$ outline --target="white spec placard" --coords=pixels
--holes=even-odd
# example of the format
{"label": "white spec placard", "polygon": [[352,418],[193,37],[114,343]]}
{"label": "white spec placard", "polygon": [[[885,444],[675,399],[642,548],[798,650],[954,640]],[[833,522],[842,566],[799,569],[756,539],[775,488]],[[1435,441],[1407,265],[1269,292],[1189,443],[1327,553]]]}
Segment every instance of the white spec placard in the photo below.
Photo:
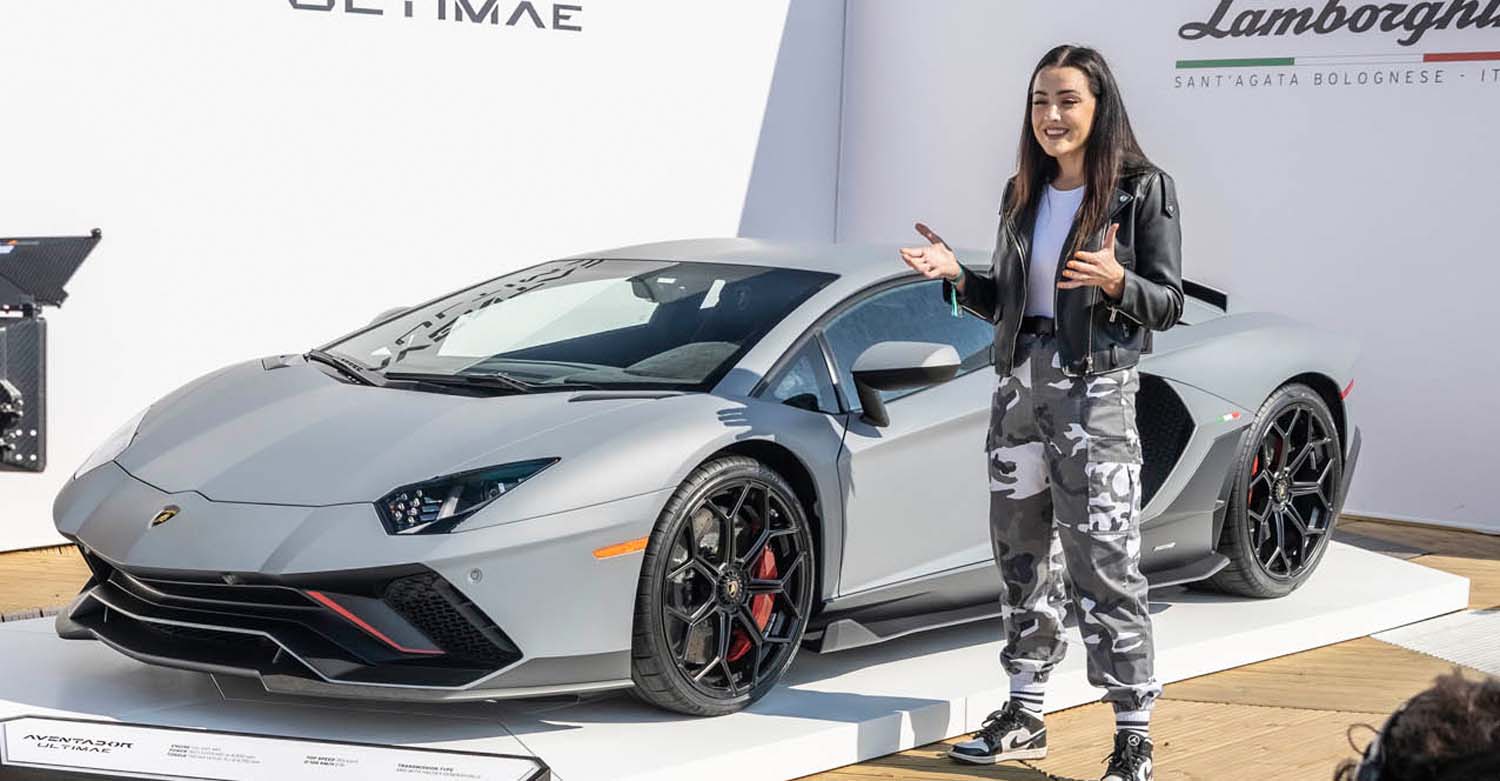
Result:
{"label": "white spec placard", "polygon": [[215,781],[255,781],[272,777],[280,781],[399,779],[407,781],[545,781],[551,774],[540,760],[528,757],[331,742],[118,723],[34,717],[22,717],[0,723],[0,766],[29,767],[107,777]]}

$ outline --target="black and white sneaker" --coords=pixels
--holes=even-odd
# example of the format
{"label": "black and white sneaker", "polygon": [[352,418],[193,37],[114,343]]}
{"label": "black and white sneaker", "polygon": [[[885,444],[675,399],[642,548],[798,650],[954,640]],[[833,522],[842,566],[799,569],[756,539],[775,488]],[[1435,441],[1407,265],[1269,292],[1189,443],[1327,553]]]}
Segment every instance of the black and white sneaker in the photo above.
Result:
{"label": "black and white sneaker", "polygon": [[1150,739],[1129,731],[1116,733],[1113,753],[1107,759],[1109,763],[1101,781],[1153,781],[1152,743]]}
{"label": "black and white sneaker", "polygon": [[1001,761],[1024,759],[1040,759],[1046,756],[1046,736],[1043,720],[1026,712],[1016,701],[1009,701],[999,710],[991,713],[969,740],[955,744],[947,754],[953,759],[973,764],[993,764]]}

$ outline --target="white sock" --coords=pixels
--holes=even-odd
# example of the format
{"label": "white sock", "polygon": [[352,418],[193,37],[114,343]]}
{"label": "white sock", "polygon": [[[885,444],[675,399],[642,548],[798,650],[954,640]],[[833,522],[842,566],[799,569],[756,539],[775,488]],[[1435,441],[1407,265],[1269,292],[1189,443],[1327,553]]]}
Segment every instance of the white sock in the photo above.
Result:
{"label": "white sock", "polygon": [[1151,710],[1129,711],[1120,711],[1115,711],[1116,729],[1117,733],[1124,732],[1133,732],[1144,738],[1150,738],[1149,730]]}
{"label": "white sock", "polygon": [[1033,672],[1024,672],[1010,677],[1010,699],[1018,703],[1022,709],[1032,716],[1039,718],[1043,717],[1043,708],[1045,689],[1045,684],[1037,682]]}

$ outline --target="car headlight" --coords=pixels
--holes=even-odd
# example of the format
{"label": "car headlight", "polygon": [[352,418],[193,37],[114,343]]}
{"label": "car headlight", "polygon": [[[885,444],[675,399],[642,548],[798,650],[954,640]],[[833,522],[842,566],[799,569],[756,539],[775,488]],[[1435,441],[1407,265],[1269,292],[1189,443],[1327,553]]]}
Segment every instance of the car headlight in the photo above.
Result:
{"label": "car headlight", "polygon": [[147,407],[129,420],[106,438],[76,471],[73,476],[76,479],[86,473],[104,464],[113,460],[126,450],[133,441],[140,425],[151,408]]}
{"label": "car headlight", "polygon": [[560,459],[553,457],[516,462],[470,471],[398,488],[376,503],[388,532],[394,534],[422,534],[448,532],[461,522],[539,472]]}

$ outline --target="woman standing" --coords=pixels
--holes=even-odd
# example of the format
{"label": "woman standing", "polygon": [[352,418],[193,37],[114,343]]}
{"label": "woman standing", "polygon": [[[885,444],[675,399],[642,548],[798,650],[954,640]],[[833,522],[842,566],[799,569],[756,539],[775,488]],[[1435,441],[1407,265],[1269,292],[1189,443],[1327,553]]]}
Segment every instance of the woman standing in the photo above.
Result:
{"label": "woman standing", "polygon": [[1006,644],[1000,659],[1010,678],[1010,700],[971,737],[949,751],[955,760],[980,764],[1046,756],[1043,698],[1049,674],[1064,654],[1063,624],[1066,584],[1085,642],[1089,683],[1106,689],[1116,713],[1116,733],[1105,781],[1148,781],[1153,778],[1149,718],[1160,687],[1154,675],[1151,620],[1147,608],[1147,583],[1139,570],[1141,445],[1135,419],[1139,356],[1151,349],[1151,332],[1173,327],[1182,312],[1180,233],[1173,180],[1148,160],[1136,142],[1115,80],[1102,57],[1093,49],[1063,45],[1050,50],[1036,66],[1029,84],[1017,173],[1007,182],[992,265],[986,274],[962,268],[944,242],[919,222],[917,228],[931,244],[899,250],[904,261],[928,278],[942,278],[945,299],[996,324],[994,364],[997,375],[987,442],[992,544],[1004,586],[1001,598]]}

